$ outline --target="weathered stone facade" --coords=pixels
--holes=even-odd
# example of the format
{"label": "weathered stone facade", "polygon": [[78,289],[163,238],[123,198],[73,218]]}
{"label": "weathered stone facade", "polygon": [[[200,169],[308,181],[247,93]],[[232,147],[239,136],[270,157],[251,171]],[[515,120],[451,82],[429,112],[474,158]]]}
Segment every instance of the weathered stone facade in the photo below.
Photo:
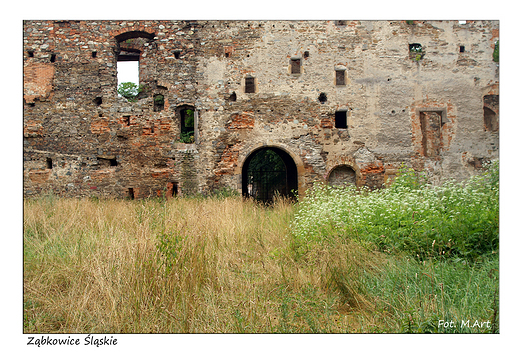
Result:
{"label": "weathered stone facade", "polygon": [[[378,187],[393,176],[402,163],[427,171],[435,181],[447,178],[463,179],[474,173],[487,160],[498,158],[498,64],[493,61],[493,52],[499,33],[498,21],[416,21],[412,24],[405,21],[42,21],[24,21],[24,194],[28,196],[49,192],[65,196],[109,196],[138,198],[199,192],[206,193],[224,186],[243,192],[246,188],[243,175],[256,151],[268,147],[279,153],[286,164],[290,188],[302,192],[316,180],[330,180],[334,184],[345,182]],[[135,103],[117,95],[117,60],[138,60],[140,82],[145,88]],[[180,143],[184,107],[195,110],[193,143]]]}

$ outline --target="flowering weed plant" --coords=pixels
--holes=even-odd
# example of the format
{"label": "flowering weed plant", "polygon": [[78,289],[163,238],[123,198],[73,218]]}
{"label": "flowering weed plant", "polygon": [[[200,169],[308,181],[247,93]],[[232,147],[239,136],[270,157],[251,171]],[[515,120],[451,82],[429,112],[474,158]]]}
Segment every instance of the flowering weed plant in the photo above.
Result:
{"label": "flowering weed plant", "polygon": [[499,237],[499,189],[498,180],[499,166],[497,161],[487,166],[483,173],[460,183],[449,181],[440,186],[434,186],[428,183],[425,177],[408,168],[402,168],[393,184],[386,188],[377,190],[360,189],[350,186],[339,188],[323,184],[316,184],[299,206],[292,226],[294,238],[294,247],[300,254],[314,243],[326,242],[337,237],[349,237],[363,244],[373,244],[381,251],[389,253],[398,253],[405,252],[421,261],[427,258],[455,258],[473,261],[481,256],[498,251]]}

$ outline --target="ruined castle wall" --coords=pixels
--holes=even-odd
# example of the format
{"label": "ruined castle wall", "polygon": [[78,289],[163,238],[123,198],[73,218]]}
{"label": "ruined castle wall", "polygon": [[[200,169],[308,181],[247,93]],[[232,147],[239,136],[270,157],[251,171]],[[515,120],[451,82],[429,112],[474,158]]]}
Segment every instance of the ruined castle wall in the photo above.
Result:
{"label": "ruined castle wall", "polygon": [[[317,180],[343,180],[338,171],[348,170],[345,180],[361,185],[380,187],[403,163],[428,171],[435,181],[450,177],[466,178],[480,168],[483,161],[498,157],[498,66],[491,58],[498,35],[498,21],[469,21],[465,25],[454,21],[416,21],[413,25],[402,21],[25,21],[24,26],[24,194],[31,195],[47,192],[70,196],[92,195],[145,197],[208,191],[225,186],[240,191],[243,162],[253,152],[264,145],[280,148],[292,156],[298,168],[298,184],[301,191]],[[139,53],[140,81],[146,88],[133,103],[117,95],[117,56],[124,52]],[[196,111],[194,143],[180,143],[181,121],[180,110],[189,106]],[[423,46],[419,57],[408,48],[415,42]],[[164,96],[164,104],[159,110],[153,103],[158,94]],[[484,106],[488,107],[486,124],[484,117]]]}

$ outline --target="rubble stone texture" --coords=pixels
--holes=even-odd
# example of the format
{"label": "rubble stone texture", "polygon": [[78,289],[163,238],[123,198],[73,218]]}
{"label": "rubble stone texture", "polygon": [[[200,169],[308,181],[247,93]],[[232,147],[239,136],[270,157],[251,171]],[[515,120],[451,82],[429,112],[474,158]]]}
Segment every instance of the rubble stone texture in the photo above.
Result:
{"label": "rubble stone texture", "polygon": [[[295,184],[290,186],[301,194],[315,181],[328,181],[335,185],[347,183],[376,188],[391,180],[402,164],[426,171],[434,182],[448,178],[463,179],[477,172],[486,161],[498,158],[499,132],[498,64],[492,59],[499,32],[498,21],[373,21],[75,21],[31,20],[24,23],[24,196],[48,193],[65,196],[106,196],[138,198],[206,193],[224,187],[244,192],[244,168],[256,151],[270,147],[280,153]],[[117,94],[117,61],[139,61],[139,79],[144,89],[132,103]],[[193,109],[195,118],[192,141],[180,140],[186,109]]]}

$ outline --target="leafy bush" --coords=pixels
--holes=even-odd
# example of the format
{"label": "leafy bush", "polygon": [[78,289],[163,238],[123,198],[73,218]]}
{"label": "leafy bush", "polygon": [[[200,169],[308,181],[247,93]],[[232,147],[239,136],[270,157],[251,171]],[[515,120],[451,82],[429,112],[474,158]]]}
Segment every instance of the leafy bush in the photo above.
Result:
{"label": "leafy bush", "polygon": [[495,46],[493,54],[493,61],[495,62],[499,62],[499,41],[497,41],[495,45]]}
{"label": "leafy bush", "polygon": [[498,251],[499,192],[498,179],[498,162],[494,162],[482,175],[475,176],[462,183],[448,182],[441,186],[433,186],[427,183],[424,177],[412,170],[403,168],[393,184],[385,189],[370,191],[364,188],[347,187],[337,188],[322,184],[316,184],[299,206],[293,223],[294,237],[294,248],[301,252],[312,243],[328,241],[337,236],[351,237],[365,244],[369,243],[374,244],[382,251],[389,253],[406,252],[418,259],[456,257],[475,261],[480,256]]}
{"label": "leafy bush", "polygon": [[118,94],[124,97],[125,98],[129,101],[136,101],[136,96],[143,91],[143,85],[138,85],[132,82],[123,82],[121,83],[120,83],[117,90]]}
{"label": "leafy bush", "polygon": [[184,143],[193,143],[194,141],[194,133],[193,131],[189,131],[187,132],[181,132],[179,140],[179,142]]}

